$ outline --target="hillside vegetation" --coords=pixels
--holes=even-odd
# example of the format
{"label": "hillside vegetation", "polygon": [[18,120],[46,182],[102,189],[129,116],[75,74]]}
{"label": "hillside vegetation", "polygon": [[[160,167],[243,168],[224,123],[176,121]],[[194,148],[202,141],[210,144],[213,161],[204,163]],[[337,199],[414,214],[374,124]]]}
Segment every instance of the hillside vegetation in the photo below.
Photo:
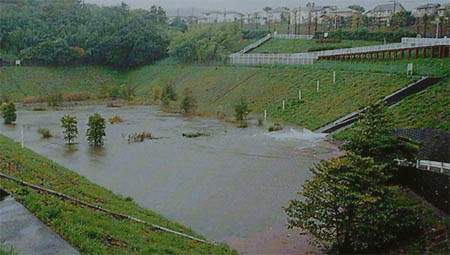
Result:
{"label": "hillside vegetation", "polygon": [[[203,244],[169,233],[155,230],[148,226],[128,220],[120,220],[105,213],[82,207],[71,201],[65,201],[51,195],[37,192],[31,189],[0,178],[0,185],[7,191],[12,193],[16,199],[22,202],[24,206],[61,236],[68,240],[70,244],[84,254],[236,254],[222,244],[215,246],[207,244]],[[129,198],[123,198],[75,173],[39,155],[28,149],[21,149],[20,145],[5,137],[0,134],[0,172],[4,174],[18,178],[30,183],[40,185],[93,204],[121,213],[130,215],[145,221],[198,237],[203,238],[190,230],[155,213],[139,206]]]}
{"label": "hillside vegetation", "polygon": [[400,128],[436,128],[450,132],[450,79],[448,78],[432,86],[422,92],[410,96],[396,106],[391,110],[395,120]]}

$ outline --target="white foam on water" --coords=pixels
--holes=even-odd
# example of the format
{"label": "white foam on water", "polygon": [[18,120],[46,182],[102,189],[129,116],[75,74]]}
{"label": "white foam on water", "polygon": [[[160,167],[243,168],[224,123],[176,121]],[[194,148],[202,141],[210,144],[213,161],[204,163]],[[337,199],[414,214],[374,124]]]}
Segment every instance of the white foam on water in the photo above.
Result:
{"label": "white foam on water", "polygon": [[293,128],[288,129],[290,130],[285,130],[277,132],[271,132],[266,134],[266,135],[276,139],[285,140],[290,140],[294,139],[312,141],[320,140],[326,137],[327,135],[328,134],[320,133],[316,133],[306,129],[304,129],[301,131],[297,130]]}

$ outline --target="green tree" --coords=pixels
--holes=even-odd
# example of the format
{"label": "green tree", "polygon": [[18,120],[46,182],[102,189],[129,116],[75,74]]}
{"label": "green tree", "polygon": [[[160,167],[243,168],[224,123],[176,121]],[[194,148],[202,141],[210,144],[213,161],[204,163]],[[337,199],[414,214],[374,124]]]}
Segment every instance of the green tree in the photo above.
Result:
{"label": "green tree", "polygon": [[184,32],[187,30],[188,30],[188,26],[185,21],[178,17],[170,23],[170,27],[172,27],[179,31]]}
{"label": "green tree", "polygon": [[174,86],[175,83],[173,81],[169,81],[164,88],[162,93],[161,96],[163,106],[168,107],[170,106],[170,101],[176,101],[178,96],[177,95]]}
{"label": "green tree", "polygon": [[64,139],[68,142],[66,143],[71,144],[73,140],[77,138],[78,134],[78,130],[77,125],[78,124],[77,120],[75,116],[65,115],[65,116],[61,118],[61,126],[64,130],[63,133],[64,135]]}
{"label": "green tree", "polygon": [[237,121],[241,121],[246,120],[248,115],[251,111],[248,105],[246,98],[242,97],[241,96],[240,102],[236,105],[234,107],[235,113],[235,117]]}
{"label": "green tree", "polygon": [[376,165],[373,159],[362,157],[352,153],[327,161],[323,161],[312,169],[313,179],[307,180],[300,194],[302,200],[292,200],[285,210],[289,218],[289,228],[300,228],[309,232],[315,238],[312,243],[327,250],[332,253],[346,254],[365,253],[372,253],[377,254],[386,252],[387,247],[408,235],[412,236],[422,231],[421,219],[421,213],[417,205],[409,200],[399,196],[399,187],[384,185],[390,176],[385,174],[385,165]]}
{"label": "green tree", "polygon": [[236,51],[238,43],[242,37],[242,33],[237,23],[231,23],[233,24],[228,24],[209,26],[201,26],[189,30],[184,33],[178,32],[171,41],[169,47],[169,54],[184,63],[189,63],[198,62],[205,63],[225,60],[229,53]]}
{"label": "green tree", "polygon": [[394,167],[394,159],[407,160],[414,163],[418,152],[418,146],[414,144],[405,141],[393,135],[394,127],[393,121],[386,108],[383,103],[371,103],[365,112],[361,114],[361,118],[355,125],[351,132],[349,140],[343,147],[345,149],[353,152],[364,157],[372,157],[377,164],[385,164],[390,167],[386,169],[392,170]]}
{"label": "green tree", "polygon": [[2,115],[5,124],[10,124],[13,122],[15,122],[17,117],[16,112],[16,108],[14,103],[12,102],[10,102],[2,107]]}
{"label": "green tree", "polygon": [[197,107],[197,102],[194,96],[193,95],[192,90],[188,88],[187,87],[184,91],[184,97],[182,101],[182,107],[184,111],[186,114],[195,112],[195,111]]}
{"label": "green tree", "polygon": [[106,127],[105,120],[101,115],[97,114],[94,115],[89,117],[88,126],[88,128],[86,134],[88,140],[91,145],[96,146],[101,146],[104,144],[103,139],[104,136],[106,136],[105,129]]}

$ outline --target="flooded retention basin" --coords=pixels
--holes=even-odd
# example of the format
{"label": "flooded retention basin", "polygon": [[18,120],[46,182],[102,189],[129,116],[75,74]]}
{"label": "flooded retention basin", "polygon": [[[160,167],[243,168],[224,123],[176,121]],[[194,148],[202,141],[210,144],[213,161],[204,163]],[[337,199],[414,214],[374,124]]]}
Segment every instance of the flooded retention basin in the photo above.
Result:
{"label": "flooded retention basin", "polygon": [[[35,112],[27,110],[18,110],[17,126],[0,125],[0,132],[18,142],[21,138],[23,129],[25,146],[82,175],[94,182],[124,196],[130,196],[141,205],[189,227],[211,240],[222,241],[232,238],[244,238],[286,226],[286,217],[282,208],[288,205],[289,200],[294,198],[305,180],[311,176],[309,169],[318,160],[316,154],[333,153],[333,149],[323,147],[323,135],[286,127],[283,132],[267,133],[268,122],[265,127],[258,127],[252,123],[248,129],[239,129],[230,124],[220,120],[203,118],[190,118],[161,112],[155,107],[148,106],[113,108],[107,108],[103,106],[80,106],[73,108],[64,108],[60,111]],[[126,122],[113,125],[107,124],[105,146],[96,148],[88,145],[85,135],[88,116],[98,112],[106,119],[116,116],[123,118]],[[76,115],[80,134],[75,145],[68,146],[62,138],[60,118],[66,114]],[[160,138],[156,140],[147,140],[143,143],[127,144],[128,133],[147,131]],[[56,136],[50,139],[42,139],[36,132],[38,128],[48,128]],[[205,132],[211,135],[191,139],[181,136],[187,132]]]}

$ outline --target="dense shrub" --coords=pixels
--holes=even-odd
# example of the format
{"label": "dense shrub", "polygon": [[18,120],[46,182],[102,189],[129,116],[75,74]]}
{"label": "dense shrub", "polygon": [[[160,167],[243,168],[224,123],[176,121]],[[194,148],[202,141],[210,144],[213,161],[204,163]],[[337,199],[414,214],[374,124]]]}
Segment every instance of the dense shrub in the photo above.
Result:
{"label": "dense shrub", "polygon": [[53,137],[52,136],[51,131],[49,129],[45,128],[38,128],[37,133],[41,135],[43,139],[44,138],[45,139]]}
{"label": "dense shrub", "polygon": [[174,37],[169,46],[169,54],[177,59],[181,62],[186,63],[200,62],[205,63],[225,60],[229,53],[233,52],[242,36],[238,24],[223,24],[225,25],[204,26],[189,30],[184,33],[179,33]]}
{"label": "dense shrub", "polygon": [[182,108],[186,114],[192,113],[195,112],[195,111],[197,107],[197,102],[192,92],[189,88],[186,88],[184,92],[184,97],[181,104]]}
{"label": "dense shrub", "polygon": [[166,15],[164,9],[153,6],[150,11],[142,10],[130,10],[126,4],[112,7],[102,7],[92,4],[84,4],[84,1],[75,0],[53,1],[32,1],[20,1],[20,5],[3,6],[0,10],[0,50],[9,54],[18,56],[26,62],[33,64],[54,65],[93,64],[108,65],[115,68],[127,68],[150,63],[165,57],[168,45]]}
{"label": "dense shrub", "polygon": [[16,112],[16,108],[14,103],[12,102],[10,102],[2,107],[2,115],[5,124],[10,124],[13,122],[15,122],[17,117]]}
{"label": "dense shrub", "polygon": [[243,33],[242,39],[261,39],[266,36],[266,35],[270,33],[270,31],[262,30],[245,30],[241,32]]}
{"label": "dense shrub", "polygon": [[331,38],[319,38],[321,39],[316,39],[316,43],[341,43],[342,40],[341,39]]}
{"label": "dense shrub", "polygon": [[[379,31],[370,32],[366,29],[359,29],[354,31],[344,30],[337,30],[328,32],[328,38],[336,39],[351,40],[379,41],[383,42],[385,40],[390,43],[395,42],[401,42],[401,37],[416,37],[416,33],[411,31],[400,29],[393,32],[383,31],[379,30]],[[316,32],[315,37],[319,39],[324,37],[324,32]]]}
{"label": "dense shrub", "polygon": [[237,121],[241,121],[246,120],[248,115],[251,111],[249,108],[247,100],[243,97],[240,100],[240,102],[234,106],[235,113],[235,117]]}

